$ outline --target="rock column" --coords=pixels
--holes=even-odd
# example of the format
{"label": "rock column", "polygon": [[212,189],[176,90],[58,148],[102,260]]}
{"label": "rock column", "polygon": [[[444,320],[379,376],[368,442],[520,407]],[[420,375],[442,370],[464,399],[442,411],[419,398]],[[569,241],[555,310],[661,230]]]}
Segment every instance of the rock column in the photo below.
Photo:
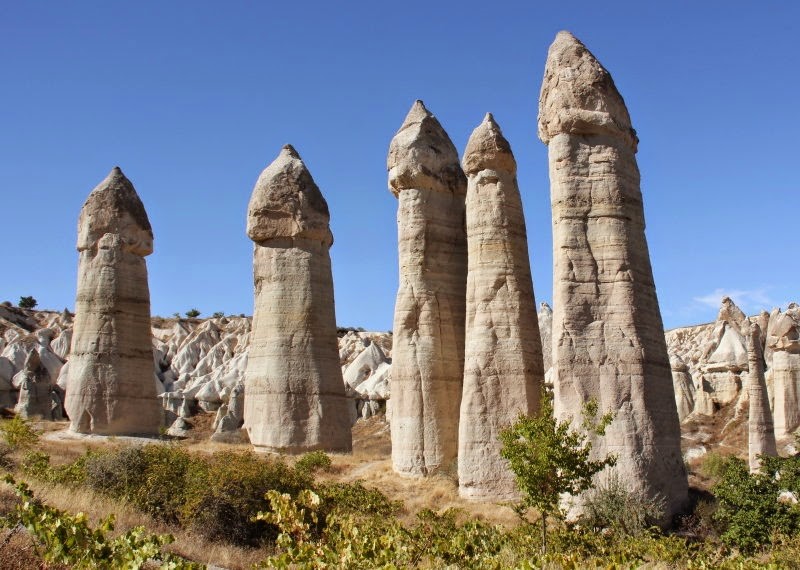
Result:
{"label": "rock column", "polygon": [[111,435],[158,433],[161,421],[160,405],[155,385],[148,281],[145,257],[153,252],[153,235],[146,212],[132,184],[118,168],[114,168],[107,178],[92,191],[82,208],[79,219],[77,248],[79,252],[78,286],[65,407],[74,432]]}
{"label": "rock column", "polygon": [[514,478],[505,460],[500,457],[500,431],[514,422],[520,414],[528,415],[537,411],[544,378],[541,341],[529,261],[524,215],[516,177],[516,163],[509,144],[491,115],[487,114],[482,124],[473,131],[464,153],[463,167],[468,179],[466,202],[466,220],[468,255],[464,381],[459,428],[458,475],[460,496],[467,498],[494,500],[511,499],[518,495]]}
{"label": "rock column", "polygon": [[780,313],[775,316],[774,325],[771,320],[767,346],[772,352],[772,366],[775,436],[780,440],[790,438],[794,432],[800,425],[800,308],[791,304],[786,313]]}
{"label": "rock column", "polygon": [[294,453],[318,449],[333,451],[349,451],[351,447],[350,417],[338,356],[332,276],[329,249],[333,242],[329,224],[328,206],[307,168],[293,148],[287,144],[276,159],[261,174],[255,186],[248,208],[247,234],[254,243],[254,262],[255,309],[245,379],[244,424],[255,450]]}
{"label": "rock column", "polygon": [[687,479],[680,450],[680,430],[665,339],[647,247],[639,173],[635,157],[638,141],[627,111],[610,75],[586,48],[568,32],[559,32],[548,54],[539,107],[539,138],[548,145],[554,244],[554,305],[553,324],[554,406],[557,417],[579,419],[583,404],[594,397],[603,412],[613,412],[616,416],[603,438],[594,438],[594,456],[617,455],[617,472],[629,490],[653,497],[659,494],[666,500],[666,518],[680,509],[687,499]]}
{"label": "rock column", "polygon": [[393,358],[390,389],[392,456],[394,469],[401,474],[423,476],[440,469],[454,467],[458,449],[458,426],[464,363],[464,331],[467,259],[464,220],[466,180],[460,166],[457,151],[438,121],[420,101],[416,101],[391,143],[387,161],[390,189],[398,199],[399,284],[393,327]]}
{"label": "rock column", "polygon": [[757,472],[760,467],[760,455],[777,456],[777,450],[772,413],[770,407],[764,372],[764,365],[761,336],[761,331],[758,323],[746,326],[745,334],[749,365],[748,384],[749,406],[748,432],[749,444],[749,464],[751,472]]}

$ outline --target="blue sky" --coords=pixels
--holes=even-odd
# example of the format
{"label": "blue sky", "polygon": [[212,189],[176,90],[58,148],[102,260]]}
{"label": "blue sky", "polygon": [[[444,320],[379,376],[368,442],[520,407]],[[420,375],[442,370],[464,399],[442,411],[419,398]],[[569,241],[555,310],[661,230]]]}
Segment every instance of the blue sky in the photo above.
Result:
{"label": "blue sky", "polygon": [[77,261],[75,246],[77,216],[87,194],[117,164],[137,187],[154,227],[156,252],[148,259],[153,314],[167,315],[195,307],[203,312],[252,313],[252,245],[244,233],[247,202],[258,175],[288,141],[297,148],[329,202],[335,239],[332,254],[338,324],[389,330],[397,284],[396,201],[387,189],[385,162],[388,143],[417,97],[435,113],[460,151],[487,111],[493,112],[515,152],[524,204],[537,301],[552,298],[552,246],[546,147],[536,139],[537,101],[547,49],[559,29],[572,30],[609,69],[626,101],[641,140],[639,154],[649,244],[664,322],[669,327],[712,320],[722,294],[729,293],[749,312],[799,299],[797,251],[799,184],[796,133],[800,132],[800,4],[792,2],[679,1],[667,2],[375,2],[0,2],[0,259],[0,301],[33,294],[45,308],[74,307]]}

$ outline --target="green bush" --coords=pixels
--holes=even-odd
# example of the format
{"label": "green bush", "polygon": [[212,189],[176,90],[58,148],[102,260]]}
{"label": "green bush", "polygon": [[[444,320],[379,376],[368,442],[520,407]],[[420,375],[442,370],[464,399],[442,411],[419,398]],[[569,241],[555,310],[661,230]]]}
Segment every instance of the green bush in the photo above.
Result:
{"label": "green bush", "polygon": [[23,474],[51,484],[61,484],[69,486],[79,486],[85,483],[86,477],[86,462],[91,453],[86,454],[73,462],[57,466],[51,466],[49,456],[45,453],[38,451],[30,451],[25,456],[20,465],[20,469]]}
{"label": "green bush", "polygon": [[125,448],[100,453],[87,457],[85,461],[86,484],[94,491],[115,498],[125,500],[137,508],[161,520],[174,523],[180,522],[184,501],[182,495],[186,475],[192,464],[192,458],[187,452],[175,445],[153,445]]}
{"label": "green bush", "polygon": [[387,498],[384,494],[377,490],[364,487],[359,480],[351,483],[331,483],[319,485],[315,490],[321,499],[322,503],[321,511],[324,515],[335,510],[344,513],[349,513],[365,515],[374,515],[384,517],[393,517],[400,511],[402,504],[398,501],[393,501]]}
{"label": "green bush", "polygon": [[251,452],[232,452],[226,451],[215,454],[194,462],[183,483],[181,518],[183,524],[210,539],[223,540],[239,544],[256,544],[265,538],[269,539],[275,536],[268,526],[261,522],[252,520],[258,512],[270,508],[265,495],[270,489],[295,495],[301,490],[311,486],[312,481],[308,474],[292,468],[281,460],[260,457]]}
{"label": "green bush", "polygon": [[328,471],[332,464],[330,457],[323,451],[316,450],[306,453],[298,459],[295,465],[296,469],[306,473],[312,474],[318,471]]}
{"label": "green bush", "polygon": [[0,421],[0,433],[7,446],[13,451],[27,449],[37,444],[39,439],[39,434],[33,427],[31,422],[19,416],[15,416],[14,418]]}
{"label": "green bush", "polygon": [[[734,546],[745,552],[752,552],[770,543],[776,535],[794,536],[800,529],[800,508],[796,505],[777,501],[780,491],[787,490],[797,493],[796,458],[764,458],[761,472],[751,474],[746,463],[740,459],[729,456],[724,466],[721,479],[712,490],[719,504],[712,518],[719,526],[721,540],[726,544]],[[785,479],[780,475],[786,471]]]}
{"label": "green bush", "polygon": [[0,525],[6,528],[25,528],[34,539],[40,556],[47,562],[67,565],[76,569],[121,568],[132,570],[153,566],[153,562],[161,563],[158,568],[176,570],[199,570],[203,565],[192,563],[174,555],[162,552],[162,547],[174,541],[172,535],[151,535],[141,527],[137,527],[124,534],[112,538],[111,534],[114,529],[113,516],[101,521],[98,527],[92,529],[85,514],[72,515],[47,505],[38,500],[24,483],[18,483],[9,475],[5,482],[12,485],[19,500],[14,512],[0,520]]}
{"label": "green bush", "polygon": [[38,304],[37,300],[32,296],[21,296],[17,305],[21,308],[27,309],[31,309],[35,308]]}

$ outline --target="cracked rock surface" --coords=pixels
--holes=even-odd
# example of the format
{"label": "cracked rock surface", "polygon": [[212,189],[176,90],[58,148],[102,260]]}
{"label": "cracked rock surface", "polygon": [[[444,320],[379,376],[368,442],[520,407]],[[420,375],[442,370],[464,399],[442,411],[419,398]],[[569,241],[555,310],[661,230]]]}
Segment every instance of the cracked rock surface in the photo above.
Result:
{"label": "cracked rock surface", "polygon": [[457,151],[439,122],[420,101],[416,101],[391,142],[387,162],[390,190],[398,199],[399,286],[396,300],[393,329],[393,358],[390,386],[392,455],[393,467],[399,473],[421,477],[453,466],[458,452],[458,426],[464,363],[464,331],[467,259],[464,220],[466,180],[460,165]]}
{"label": "cracked rock surface", "polygon": [[161,420],[160,403],[157,398],[151,336],[149,292],[145,257],[153,252],[153,234],[144,208],[132,184],[117,166],[90,194],[79,215],[77,248],[79,252],[78,287],[69,363],[69,382],[64,405],[71,422],[71,429],[77,432],[110,435],[157,434]]}
{"label": "cracked rock surface", "polygon": [[329,249],[333,242],[327,204],[307,168],[294,148],[287,145],[261,175],[256,183],[248,208],[247,234],[254,243],[254,269],[255,307],[244,384],[244,425],[256,450],[295,453],[318,449],[333,451],[351,451],[350,413],[340,366],[336,330],[332,276]]}
{"label": "cracked rock surface", "polygon": [[514,422],[520,414],[528,415],[537,412],[544,379],[542,348],[531,274],[523,209],[516,177],[516,164],[509,144],[490,113],[472,133],[463,156],[463,166],[468,179],[466,202],[466,220],[468,255],[464,381],[460,412],[458,469],[459,491],[462,497],[487,500],[514,499],[517,495],[515,479],[501,455],[500,431]]}
{"label": "cracked rock surface", "polygon": [[549,49],[540,99],[538,136],[548,145],[554,246],[553,377],[556,415],[561,418],[572,417],[578,421],[583,404],[594,397],[603,411],[616,414],[604,437],[594,437],[594,453],[602,456],[610,452],[617,455],[616,471],[629,489],[653,497],[659,494],[665,498],[667,518],[680,509],[687,499],[687,479],[680,450],[680,430],[671,373],[646,239],[639,173],[635,157],[638,142],[627,109],[608,72],[580,41],[567,32],[560,32]]}

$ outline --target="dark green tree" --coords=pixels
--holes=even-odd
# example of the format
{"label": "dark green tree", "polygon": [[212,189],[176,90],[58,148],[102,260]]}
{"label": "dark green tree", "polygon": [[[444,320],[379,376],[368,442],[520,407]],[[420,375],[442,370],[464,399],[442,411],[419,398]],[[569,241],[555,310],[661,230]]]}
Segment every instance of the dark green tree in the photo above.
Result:
{"label": "dark green tree", "polygon": [[37,300],[32,296],[21,296],[19,300],[18,307],[26,309],[31,309],[35,308],[38,304]]}

